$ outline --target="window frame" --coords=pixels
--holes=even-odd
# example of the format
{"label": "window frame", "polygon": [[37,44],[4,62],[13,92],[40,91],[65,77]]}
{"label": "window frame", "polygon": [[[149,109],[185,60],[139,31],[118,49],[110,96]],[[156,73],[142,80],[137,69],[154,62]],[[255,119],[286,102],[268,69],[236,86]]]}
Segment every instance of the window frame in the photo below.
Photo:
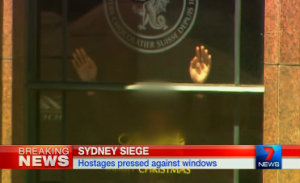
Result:
{"label": "window frame", "polygon": [[[33,145],[39,144],[38,138],[39,134],[38,128],[39,128],[39,95],[41,91],[54,90],[62,92],[62,134],[65,138],[66,122],[66,91],[74,90],[89,91],[123,91],[123,92],[142,89],[143,83],[128,84],[108,83],[94,83],[68,82],[66,78],[67,58],[66,50],[67,46],[67,26],[68,4],[68,0],[62,0],[63,29],[62,34],[63,53],[62,60],[62,82],[51,82],[39,81],[38,59],[39,47],[38,43],[39,35],[38,29],[39,25],[38,20],[38,0],[26,0],[26,52],[25,75],[26,80],[25,89],[25,124],[26,144]],[[172,83],[168,84],[171,90],[182,92],[198,92],[229,93],[236,93],[234,104],[234,144],[239,145],[239,125],[240,121],[239,108],[239,96],[246,93],[264,93],[265,91],[264,85],[241,85],[240,80],[240,54],[241,20],[241,0],[235,0],[234,46],[234,84],[198,84]],[[38,171],[30,170],[26,170],[26,183],[38,183],[39,179],[39,175]],[[234,170],[234,183],[239,183],[239,170]],[[61,144],[65,144],[65,139],[63,139]],[[63,172],[62,182],[64,182],[64,174]]]}

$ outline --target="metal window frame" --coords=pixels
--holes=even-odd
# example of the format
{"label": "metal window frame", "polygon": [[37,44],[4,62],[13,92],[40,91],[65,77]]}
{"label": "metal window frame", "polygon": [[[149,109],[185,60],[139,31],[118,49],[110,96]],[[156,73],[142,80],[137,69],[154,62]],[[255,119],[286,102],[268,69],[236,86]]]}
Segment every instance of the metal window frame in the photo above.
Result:
{"label": "metal window frame", "polygon": [[[25,107],[26,144],[39,144],[38,139],[38,132],[39,125],[38,120],[39,102],[38,98],[40,91],[49,90],[54,90],[61,91],[63,96],[62,107],[62,133],[63,133],[62,137],[65,137],[66,128],[65,108],[66,108],[65,100],[66,96],[66,91],[72,90],[99,91],[130,91],[143,89],[144,83],[130,83],[126,84],[112,83],[89,83],[67,82],[66,77],[67,49],[67,24],[68,4],[67,0],[62,0],[63,27],[62,36],[63,47],[62,66],[62,74],[63,78],[61,82],[43,82],[38,80],[38,67],[39,39],[38,24],[38,16],[37,12],[38,8],[38,0],[27,0],[26,11],[26,19],[27,23],[26,32],[26,69],[25,76],[26,80],[25,91],[26,96]],[[247,93],[264,93],[265,90],[263,85],[240,85],[240,47],[241,25],[241,0],[235,0],[235,9],[234,56],[234,63],[235,67],[234,72],[234,84],[196,84],[174,83],[166,84],[170,90],[182,92],[205,92],[228,93],[244,94]],[[236,95],[235,99],[234,118],[234,143],[235,145],[239,144],[239,125],[240,121],[239,106],[239,95]],[[31,170],[26,172],[26,183],[38,183],[39,179],[39,172]],[[239,183],[239,170],[234,170],[234,183]],[[65,138],[62,138],[62,145],[66,143]],[[62,178],[64,183],[64,176]]]}

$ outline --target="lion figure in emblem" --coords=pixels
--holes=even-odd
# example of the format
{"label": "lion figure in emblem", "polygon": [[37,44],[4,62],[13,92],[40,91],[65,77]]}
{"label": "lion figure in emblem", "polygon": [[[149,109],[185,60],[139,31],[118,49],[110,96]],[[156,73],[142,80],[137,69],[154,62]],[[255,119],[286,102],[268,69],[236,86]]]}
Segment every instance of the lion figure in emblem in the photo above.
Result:
{"label": "lion figure in emblem", "polygon": [[138,7],[134,5],[133,7],[133,11],[142,17],[142,23],[137,27],[141,30],[145,30],[148,23],[153,29],[157,30],[161,30],[161,29],[165,30],[169,27],[166,24],[166,20],[164,16],[159,14],[166,11],[166,7],[170,2],[170,0],[150,0],[144,3],[142,8],[136,8]]}

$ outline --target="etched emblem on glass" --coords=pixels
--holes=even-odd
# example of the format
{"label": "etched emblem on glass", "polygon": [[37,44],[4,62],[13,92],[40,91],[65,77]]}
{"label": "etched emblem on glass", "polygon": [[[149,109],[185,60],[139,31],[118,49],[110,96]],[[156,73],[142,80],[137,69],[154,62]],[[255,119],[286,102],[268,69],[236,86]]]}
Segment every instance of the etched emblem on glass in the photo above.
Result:
{"label": "etched emblem on glass", "polygon": [[105,0],[105,11],[107,20],[114,34],[127,46],[137,51],[144,53],[159,53],[170,49],[178,44],[186,37],[193,26],[198,12],[198,0],[183,0],[179,1],[163,0],[151,0],[140,2],[135,2],[127,0],[123,1],[117,0]]}

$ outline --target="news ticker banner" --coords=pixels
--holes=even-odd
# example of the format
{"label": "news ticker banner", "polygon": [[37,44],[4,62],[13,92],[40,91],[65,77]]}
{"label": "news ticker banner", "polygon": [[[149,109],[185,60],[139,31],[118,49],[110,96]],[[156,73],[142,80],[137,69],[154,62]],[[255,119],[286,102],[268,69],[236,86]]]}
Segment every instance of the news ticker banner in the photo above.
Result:
{"label": "news ticker banner", "polygon": [[93,169],[184,169],[300,169],[300,146],[262,145],[249,145],[245,146],[241,145],[201,146],[133,146],[103,146],[99,145],[93,146],[71,146],[67,145],[63,146],[54,145],[48,146],[28,146],[23,145],[19,146],[0,146],[0,169]]}

